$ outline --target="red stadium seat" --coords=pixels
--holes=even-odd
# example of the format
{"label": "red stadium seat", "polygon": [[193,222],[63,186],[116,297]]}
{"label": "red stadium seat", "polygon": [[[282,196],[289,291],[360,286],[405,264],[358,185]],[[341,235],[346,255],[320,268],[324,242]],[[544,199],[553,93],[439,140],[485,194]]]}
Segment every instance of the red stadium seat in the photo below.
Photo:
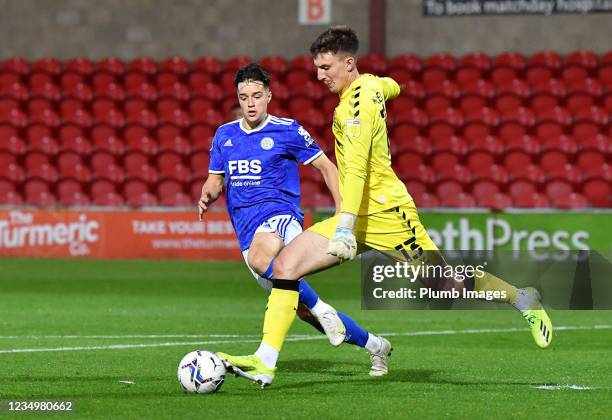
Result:
{"label": "red stadium seat", "polygon": [[526,195],[522,195],[518,197],[514,198],[514,206],[518,208],[548,208],[551,206],[550,201],[546,195],[536,192]]}
{"label": "red stadium seat", "polygon": [[119,156],[125,152],[125,146],[122,140],[117,136],[114,128],[107,125],[97,125],[91,129],[91,136],[95,153],[104,152]]}
{"label": "red stadium seat", "polygon": [[158,197],[173,196],[177,193],[184,193],[183,184],[175,180],[164,180],[159,183],[156,188],[157,193]]}
{"label": "red stadium seat", "polygon": [[143,126],[150,129],[154,128],[158,125],[158,121],[157,116],[155,112],[148,109],[147,109],[127,114],[126,119],[126,123],[131,125],[134,124],[138,125]]}
{"label": "red stadium seat", "polygon": [[484,137],[477,137],[470,139],[468,139],[471,151],[474,152],[484,152],[489,153],[495,156],[500,156],[504,151],[504,145],[502,141],[498,138],[494,136],[488,135]]}
{"label": "red stadium seat", "polygon": [[204,124],[193,124],[189,130],[189,137],[192,148],[193,153],[200,151],[207,152],[210,150],[212,143],[212,139],[214,132],[212,126]]}
{"label": "red stadium seat", "polygon": [[67,86],[63,88],[63,94],[64,98],[73,98],[84,101],[90,101],[93,97],[93,92],[91,88],[84,83],[78,83]]}
{"label": "red stadium seat", "polygon": [[124,167],[126,172],[126,176],[128,180],[137,179],[150,184],[157,182],[158,178],[158,171],[150,164],[146,155],[137,152],[133,152],[126,155],[124,159]]}
{"label": "red stadium seat", "polygon": [[125,71],[125,63],[120,58],[116,57],[107,57],[95,63],[94,68],[96,72],[103,72],[118,76],[122,75]]}
{"label": "red stadium seat", "polygon": [[153,58],[147,57],[137,57],[129,62],[127,65],[127,70],[129,71],[138,72],[144,75],[154,75],[157,71],[158,68],[157,63]]}
{"label": "red stadium seat", "polygon": [[171,125],[162,125],[157,130],[157,137],[159,141],[159,152],[173,152],[182,155],[187,155],[191,153],[191,146],[188,140],[182,136],[179,128]]}
{"label": "red stadium seat", "polygon": [[78,163],[73,166],[60,167],[59,173],[60,179],[73,179],[81,183],[87,183],[91,181],[92,175],[90,169],[81,163]]}
{"label": "red stadium seat", "polygon": [[499,67],[506,67],[511,68],[519,72],[523,71],[526,67],[527,61],[526,57],[522,54],[517,52],[507,52],[501,54],[493,59],[493,64],[494,68]]}
{"label": "red stadium seat", "polygon": [[192,71],[204,71],[210,74],[215,77],[222,72],[223,66],[221,61],[216,57],[206,56],[195,59],[191,64]]}
{"label": "red stadium seat", "polygon": [[443,153],[438,153],[433,155],[432,162],[432,166],[435,171],[439,172],[443,170],[447,170],[449,168],[454,168],[455,165],[459,163],[459,158],[454,154],[445,152]]}
{"label": "red stadium seat", "polygon": [[387,74],[387,60],[383,55],[379,54],[370,53],[360,57],[358,60],[360,72],[366,73],[377,74]]}
{"label": "red stadium seat", "polygon": [[175,73],[179,75],[184,75],[188,73],[190,69],[190,64],[188,60],[182,57],[177,56],[173,56],[162,60],[159,64],[159,72],[171,72]]}
{"label": "red stadium seat", "polygon": [[423,68],[423,63],[422,59],[418,56],[414,54],[402,54],[404,55],[399,55],[392,58],[389,64],[391,69],[404,69],[409,71],[412,75],[418,76],[421,72]]}
{"label": "red stadium seat", "polygon": [[63,92],[71,87],[79,84],[83,84],[86,82],[84,76],[78,73],[72,72],[66,72],[61,75],[59,81],[60,86]]}
{"label": "red stadium seat", "polygon": [[502,86],[508,84],[510,84],[519,78],[516,70],[510,67],[501,66],[503,67],[496,67],[491,70],[490,79],[495,86]]}
{"label": "red stadium seat", "polygon": [[547,182],[545,187],[545,191],[550,200],[554,202],[554,201],[563,196],[566,196],[572,193],[573,191],[572,185],[568,182],[560,180],[554,180]]}
{"label": "red stadium seat", "polygon": [[435,67],[426,67],[422,72],[422,81],[425,86],[429,89],[433,87],[441,84],[449,80],[449,75],[447,71],[441,68]]}
{"label": "red stadium seat", "polygon": [[551,137],[543,140],[542,145],[542,152],[553,151],[560,151],[564,153],[569,156],[574,155],[578,148],[576,143],[574,139],[566,135],[562,135],[558,137]]}
{"label": "red stadium seat", "polygon": [[577,165],[584,171],[587,171],[591,167],[598,167],[606,163],[606,159],[604,154],[596,151],[586,150],[580,152],[577,156],[576,161]]}
{"label": "red stadium seat", "polygon": [[114,82],[112,82],[106,85],[102,85],[94,86],[94,97],[98,97],[100,98],[104,97],[109,98],[115,101],[123,101],[126,95],[124,90],[122,86]]}
{"label": "red stadium seat", "polygon": [[604,208],[608,208],[612,206],[612,188],[609,182],[602,179],[593,179],[585,182],[582,187],[582,193],[583,195],[593,207]]}
{"label": "red stadium seat", "polygon": [[156,87],[150,83],[146,82],[142,82],[140,83],[131,83],[126,86],[126,95],[128,99],[138,98],[149,102],[157,100],[158,96],[158,91]]}
{"label": "red stadium seat", "polygon": [[456,165],[446,167],[442,167],[440,171],[437,174],[440,180],[455,180],[463,184],[469,184],[472,180],[472,173],[464,166],[460,164],[454,164]]}
{"label": "red stadium seat", "polygon": [[573,165],[568,163],[561,166],[553,167],[548,173],[549,179],[557,179],[566,181],[571,183],[575,185],[579,184],[582,180],[582,173],[580,169]]}
{"label": "red stadium seat", "polygon": [[108,180],[97,180],[92,182],[89,189],[92,199],[95,201],[97,197],[106,196],[110,193],[117,193],[117,189],[116,184]]}
{"label": "red stadium seat", "polygon": [[450,54],[446,53],[437,53],[439,54],[434,54],[426,58],[425,63],[426,67],[437,67],[446,71],[451,72],[455,71],[457,64],[455,57]]}
{"label": "red stadium seat", "polygon": [[116,183],[124,182],[123,181],[125,178],[125,174],[122,168],[115,164],[111,164],[108,166],[104,166],[94,167],[93,171],[93,175],[94,179],[106,179]]}
{"label": "red stadium seat", "polygon": [[13,191],[13,192],[17,191],[17,187],[16,183],[12,182],[12,181],[4,179],[0,179],[0,194],[6,192]]}
{"label": "red stadium seat", "polygon": [[583,82],[589,77],[589,73],[585,68],[581,67],[571,66],[573,67],[567,67],[562,70],[561,75],[561,79],[565,84],[567,86],[571,86],[575,84],[585,83]]}
{"label": "red stadium seat", "polygon": [[159,203],[156,197],[150,193],[146,192],[141,194],[128,196],[125,197],[125,202],[128,206],[135,207],[153,207],[158,205]]}
{"label": "red stadium seat", "polygon": [[459,137],[453,135],[449,137],[433,138],[434,146],[437,152],[447,152],[455,154],[459,156],[463,156],[467,154],[468,150],[468,145],[464,140]]}
{"label": "red stadium seat", "polygon": [[0,205],[11,206],[19,206],[23,204],[23,199],[20,194],[15,191],[0,191]]}
{"label": "red stadium seat", "polygon": [[477,69],[483,72],[488,72],[492,65],[491,59],[486,53],[480,52],[466,54],[460,58],[459,63],[459,67],[472,67]]}
{"label": "red stadium seat", "polygon": [[413,196],[414,201],[419,208],[435,208],[440,207],[439,201],[435,195],[428,193],[424,193],[422,194]]}
{"label": "red stadium seat", "polygon": [[[3,158],[3,154],[0,154],[0,171],[0,178],[3,178],[15,183],[19,183],[25,181],[25,172],[21,166],[14,162],[6,163]],[[13,158],[15,157],[11,155]]]}
{"label": "red stadium seat", "polygon": [[0,96],[7,98],[11,98],[20,101],[24,101],[29,98],[30,94],[28,87],[21,83],[17,81],[9,84],[0,84]]}
{"label": "red stadium seat", "polygon": [[209,153],[203,152],[199,152],[193,154],[190,159],[190,163],[191,169],[195,178],[199,178],[202,179],[208,177],[208,171],[210,160]]}
{"label": "red stadium seat", "polygon": [[583,50],[581,51],[576,51],[567,55],[565,58],[565,66],[579,66],[584,68],[590,71],[594,71],[597,67],[599,63],[598,55],[591,51]]}
{"label": "red stadium seat", "polygon": [[[149,110],[149,101],[142,98],[130,98],[125,101],[123,107],[123,111],[127,114],[138,113],[144,110]],[[102,111],[108,112],[108,110],[104,110]]]}
{"label": "red stadium seat", "polygon": [[25,202],[26,204],[39,207],[53,207],[57,205],[57,201],[55,197],[51,192],[45,191],[40,191],[42,192],[33,193],[29,195],[26,195]]}
{"label": "red stadium seat", "polygon": [[507,209],[513,207],[513,203],[510,197],[500,192],[498,192],[493,194],[481,196],[476,198],[476,203],[478,207],[484,207],[489,208],[496,211]]}
{"label": "red stadium seat", "polygon": [[552,200],[553,205],[555,208],[568,209],[583,209],[588,207],[588,203],[585,197],[577,193],[571,192],[569,194],[557,197]]}
{"label": "red stadium seat", "polygon": [[109,192],[109,193],[93,196],[91,204],[95,206],[113,206],[117,207],[122,206],[125,204],[123,197],[115,192]]}
{"label": "red stadium seat", "polygon": [[540,66],[548,68],[556,72],[561,68],[563,63],[563,59],[560,54],[552,51],[542,51],[532,55],[529,60],[529,66]]}
{"label": "red stadium seat", "polygon": [[9,153],[13,155],[20,156],[26,153],[27,147],[25,141],[17,135],[17,132],[14,127],[6,125],[0,125],[0,153],[5,152]]}
{"label": "red stadium seat", "polygon": [[41,179],[47,182],[52,183],[56,182],[59,178],[59,174],[57,170],[54,166],[49,163],[45,163],[35,166],[31,166],[26,168],[26,177],[29,179]]}
{"label": "red stadium seat", "polygon": [[512,172],[516,168],[523,168],[532,163],[532,158],[529,154],[522,151],[513,151],[506,154],[504,158],[504,165],[508,170]]}
{"label": "red stadium seat", "polygon": [[394,80],[399,84],[405,84],[409,82],[412,78],[414,75],[409,70],[401,68],[393,68],[388,72],[388,76],[392,78]]}
{"label": "red stadium seat", "polygon": [[77,57],[66,60],[64,63],[64,72],[68,72],[68,71],[77,73],[83,76],[87,76],[91,75],[94,69],[94,65],[92,61],[88,58],[84,57]]}
{"label": "red stadium seat", "polygon": [[612,144],[607,136],[602,134],[598,134],[590,138],[582,139],[579,145],[581,150],[589,150],[601,153],[608,153],[612,152]]}
{"label": "red stadium seat", "polygon": [[179,192],[171,195],[167,195],[159,196],[159,204],[163,206],[176,207],[189,207],[189,208],[193,207],[194,203],[190,196],[183,192]]}
{"label": "red stadium seat", "polygon": [[568,158],[566,154],[557,150],[555,151],[550,151],[542,153],[540,160],[540,165],[546,172],[550,172],[557,169],[562,167],[568,163]]}
{"label": "red stadium seat", "polygon": [[159,155],[157,159],[157,163],[160,179],[174,179],[180,182],[190,182],[192,179],[192,173],[182,162],[180,157],[173,153],[166,152]]}
{"label": "red stadium seat", "polygon": [[10,72],[21,75],[27,75],[30,71],[30,64],[25,58],[19,57],[10,58],[0,61],[0,70],[6,72]]}
{"label": "red stadium seat", "polygon": [[29,114],[29,124],[38,124],[46,126],[54,129],[60,126],[61,120],[59,116],[55,111],[48,109],[38,112]]}
{"label": "red stadium seat", "polygon": [[63,152],[58,156],[56,161],[58,169],[61,171],[66,169],[83,163],[83,159],[81,155],[77,153],[71,152]]}
{"label": "red stadium seat", "polygon": [[33,73],[39,71],[51,74],[51,75],[56,76],[60,74],[62,70],[62,63],[57,58],[49,57],[45,57],[47,58],[42,58],[33,62],[31,68]]}
{"label": "red stadium seat", "polygon": [[415,153],[425,158],[429,157],[432,153],[433,149],[432,145],[430,141],[420,136],[413,137],[415,138],[394,137],[391,139],[392,155],[393,155],[394,148],[398,153]]}
{"label": "red stadium seat", "polygon": [[481,180],[476,181],[472,184],[471,191],[472,194],[478,202],[479,200],[486,196],[490,196],[494,195],[500,191],[499,186],[497,183],[487,179]]}
{"label": "red stadium seat", "polygon": [[216,110],[211,108],[207,110],[203,113],[193,114],[191,116],[191,120],[193,124],[202,124],[207,125],[211,127],[217,127],[223,123],[223,119],[220,113]]}
{"label": "red stadium seat", "polygon": [[543,183],[546,177],[543,170],[538,165],[530,164],[524,167],[519,167],[509,168],[510,175],[512,176],[512,179],[517,180],[521,179],[528,180],[535,183]]}
{"label": "red stadium seat", "polygon": [[280,56],[266,56],[259,61],[260,65],[272,73],[274,79],[278,79],[282,80],[288,68],[288,64],[284,57]]}
{"label": "red stadium seat", "polygon": [[406,183],[406,186],[409,193],[413,196],[419,196],[427,192],[428,190],[427,186],[423,183],[419,181],[415,180],[411,180]]}
{"label": "red stadium seat", "polygon": [[55,189],[58,197],[61,201],[63,197],[70,196],[76,192],[83,192],[82,184],[74,179],[66,179],[58,182]]}
{"label": "red stadium seat", "polygon": [[523,196],[529,196],[536,192],[537,192],[537,188],[536,184],[530,181],[526,180],[518,180],[511,182],[508,186],[508,192],[511,198],[516,201],[518,199]]}
{"label": "red stadium seat", "polygon": [[550,68],[539,66],[535,66],[537,67],[532,67],[527,70],[526,75],[526,80],[530,86],[534,87],[535,86],[548,83],[553,78],[554,72]]}
{"label": "red stadium seat", "polygon": [[453,195],[463,192],[463,187],[461,183],[457,181],[453,180],[446,180],[438,183],[436,187],[436,194],[439,199],[446,196]]}
{"label": "red stadium seat", "polygon": [[476,206],[476,203],[474,199],[471,195],[466,193],[461,192],[456,194],[451,194],[441,197],[439,197],[441,202],[442,206],[456,208],[471,208]]}
{"label": "red stadium seat", "polygon": [[489,167],[495,163],[495,159],[493,155],[489,153],[480,151],[481,152],[475,152],[471,153],[468,157],[467,166],[472,172],[476,172],[478,170],[483,167]]}
{"label": "red stadium seat", "polygon": [[241,56],[234,56],[227,59],[224,63],[223,67],[224,71],[233,75],[239,69],[253,62],[253,59],[249,56],[243,55]]}

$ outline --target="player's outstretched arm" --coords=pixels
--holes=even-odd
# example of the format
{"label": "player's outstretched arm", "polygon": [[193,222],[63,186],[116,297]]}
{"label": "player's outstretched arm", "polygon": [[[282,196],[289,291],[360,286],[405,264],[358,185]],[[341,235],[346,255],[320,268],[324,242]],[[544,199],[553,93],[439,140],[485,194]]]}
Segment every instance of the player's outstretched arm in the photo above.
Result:
{"label": "player's outstretched arm", "polygon": [[199,220],[201,221],[204,213],[208,210],[209,206],[218,198],[221,193],[223,189],[224,181],[224,176],[219,174],[214,174],[210,173],[202,188],[201,196],[198,205]]}
{"label": "player's outstretched arm", "polygon": [[336,209],[336,213],[340,213],[340,205],[341,205],[339,189],[339,180],[337,167],[334,164],[325,154],[322,154],[311,162],[312,166],[321,172],[327,187],[332,195]]}

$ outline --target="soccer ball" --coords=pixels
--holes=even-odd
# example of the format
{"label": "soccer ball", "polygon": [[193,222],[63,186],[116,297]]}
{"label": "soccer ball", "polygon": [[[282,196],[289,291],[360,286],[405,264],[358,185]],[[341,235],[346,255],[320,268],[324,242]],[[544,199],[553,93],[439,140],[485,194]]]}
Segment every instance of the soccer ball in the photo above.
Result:
{"label": "soccer ball", "polygon": [[226,369],[223,363],[219,357],[213,353],[208,351],[198,350],[189,353],[183,357],[178,366],[178,380],[183,389],[187,392],[202,394],[214,393],[221,387],[224,382],[226,373]]}

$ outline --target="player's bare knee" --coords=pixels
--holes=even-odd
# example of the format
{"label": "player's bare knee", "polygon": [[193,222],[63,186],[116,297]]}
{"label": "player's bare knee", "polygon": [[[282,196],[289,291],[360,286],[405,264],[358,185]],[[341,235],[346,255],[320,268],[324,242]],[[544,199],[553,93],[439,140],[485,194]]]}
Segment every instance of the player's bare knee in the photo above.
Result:
{"label": "player's bare knee", "polygon": [[257,273],[261,276],[267,270],[271,261],[269,257],[265,253],[259,252],[255,249],[251,249],[249,253],[247,261],[250,267]]}
{"label": "player's bare knee", "polygon": [[281,255],[275,259],[273,267],[274,278],[278,279],[297,280],[299,279],[297,272],[295,268],[295,265],[290,263],[289,259]]}

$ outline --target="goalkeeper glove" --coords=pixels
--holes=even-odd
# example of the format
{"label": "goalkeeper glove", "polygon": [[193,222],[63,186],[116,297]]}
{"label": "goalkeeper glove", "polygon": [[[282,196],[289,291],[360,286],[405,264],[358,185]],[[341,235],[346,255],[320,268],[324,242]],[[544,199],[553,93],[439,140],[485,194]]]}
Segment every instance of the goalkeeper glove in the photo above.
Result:
{"label": "goalkeeper glove", "polygon": [[353,232],[356,216],[350,213],[342,212],[339,217],[339,221],[334,235],[329,241],[326,253],[337,257],[341,260],[348,260],[353,259],[356,255],[357,246],[355,237]]}

